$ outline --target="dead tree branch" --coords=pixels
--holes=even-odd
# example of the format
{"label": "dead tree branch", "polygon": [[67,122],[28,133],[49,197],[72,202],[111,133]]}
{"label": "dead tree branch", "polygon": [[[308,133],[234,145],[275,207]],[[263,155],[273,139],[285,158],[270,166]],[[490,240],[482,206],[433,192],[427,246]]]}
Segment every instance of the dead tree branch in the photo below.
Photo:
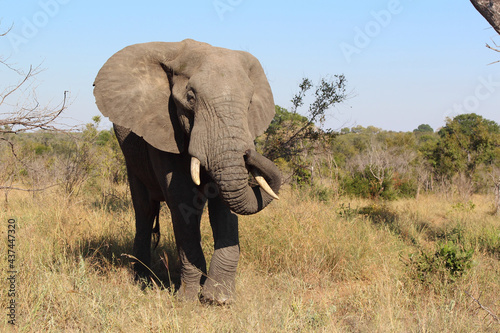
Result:
{"label": "dead tree branch", "polygon": [[488,308],[486,306],[482,305],[480,301],[471,295],[469,292],[465,291],[465,294],[472,298],[479,306],[482,310],[486,311],[497,323],[500,323],[500,318],[495,314]]}
{"label": "dead tree branch", "polygon": [[[43,70],[38,66],[30,66],[27,72],[25,72],[8,63],[7,60],[0,56],[0,65],[5,67],[20,77],[17,83],[0,88],[0,134],[17,133],[39,129],[52,130],[56,130],[54,122],[66,108],[68,103],[68,91],[64,91],[62,102],[56,106],[41,106],[36,96],[35,77]],[[0,33],[0,37],[4,37],[8,34],[12,27],[7,30],[7,31]]]}
{"label": "dead tree branch", "polygon": [[[0,142],[6,142],[14,159],[10,159],[2,165],[11,169],[10,173],[4,171],[3,176],[5,184],[0,184],[0,190],[4,190],[7,199],[7,194],[9,190],[16,190],[34,192],[42,191],[59,184],[46,186],[34,185],[39,183],[41,177],[40,173],[41,167],[36,168],[35,166],[28,163],[28,157],[24,157],[16,152],[15,146],[15,142],[9,134],[14,134],[36,130],[59,130],[56,126],[56,120],[66,108],[68,103],[68,91],[64,91],[62,102],[58,106],[51,105],[41,106],[36,93],[36,82],[35,78],[41,71],[40,66],[30,66],[26,72],[8,63],[6,58],[0,55],[0,67],[7,69],[8,74],[12,74],[14,78],[15,83],[0,88]],[[23,166],[23,170],[29,170],[33,182],[32,189],[25,189],[20,186],[13,185],[15,169],[19,165]],[[0,33],[0,37],[4,37],[8,34],[12,27]],[[2,155],[2,159],[7,157]]]}
{"label": "dead tree branch", "polygon": [[52,184],[48,186],[41,188],[28,189],[20,188],[9,186],[0,186],[0,190],[13,190],[29,192],[37,192],[44,191],[50,188],[61,185],[62,184],[58,183],[56,184]]}
{"label": "dead tree branch", "polygon": [[[40,110],[38,101],[34,98],[35,105],[30,108],[21,107],[14,112],[7,113],[5,118],[0,119],[0,133],[19,133],[37,129],[48,130],[57,130],[54,122],[66,108],[68,91],[64,91],[63,100],[61,104],[55,109],[44,108]],[[4,101],[0,101],[0,104]]]}

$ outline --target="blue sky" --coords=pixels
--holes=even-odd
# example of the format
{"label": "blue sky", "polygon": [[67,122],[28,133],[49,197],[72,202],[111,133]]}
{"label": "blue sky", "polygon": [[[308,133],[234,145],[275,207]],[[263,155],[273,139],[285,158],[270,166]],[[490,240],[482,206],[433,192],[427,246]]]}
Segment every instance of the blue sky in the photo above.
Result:
{"label": "blue sky", "polygon": [[[20,68],[41,64],[45,70],[37,76],[37,94],[42,103],[57,104],[66,90],[71,92],[71,105],[65,113],[65,121],[73,124],[90,122],[92,117],[99,114],[92,92],[92,83],[99,69],[112,54],[130,44],[152,41],[178,41],[191,38],[218,46],[249,51],[259,59],[266,72],[274,94],[276,104],[290,109],[290,101],[302,77],[309,77],[315,84],[324,76],[344,73],[353,97],[331,111],[325,127],[335,129],[360,125],[399,131],[410,131],[425,122],[435,129],[444,125],[446,117],[473,112],[500,123],[500,64],[487,65],[500,58],[500,54],[487,49],[485,43],[500,45],[500,38],[467,0],[415,1],[408,0],[316,1],[281,1],[244,0],[154,1],[0,0],[1,27],[5,30],[13,24],[13,28],[7,36],[0,39],[0,56],[9,57],[8,62]],[[16,79],[4,68],[0,68],[1,83],[14,84]]]}

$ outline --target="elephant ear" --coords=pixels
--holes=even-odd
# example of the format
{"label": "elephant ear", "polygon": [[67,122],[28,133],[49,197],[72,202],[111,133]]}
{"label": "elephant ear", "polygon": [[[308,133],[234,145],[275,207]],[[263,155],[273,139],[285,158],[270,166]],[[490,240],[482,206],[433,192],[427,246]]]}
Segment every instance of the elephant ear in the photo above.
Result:
{"label": "elephant ear", "polygon": [[173,43],[154,42],[129,46],[114,54],[104,65],[99,72],[94,83],[94,94],[99,110],[114,123],[130,129],[137,135],[142,137],[150,144],[160,150],[173,153],[181,153],[184,148],[183,134],[177,119],[174,103],[170,99],[171,92],[168,74],[168,63],[176,58],[185,46],[185,42]]}
{"label": "elephant ear", "polygon": [[249,71],[249,77],[254,86],[254,93],[250,104],[248,117],[249,127],[250,131],[254,138],[264,133],[275,115],[275,106],[271,88],[261,65],[257,59],[249,53],[241,51],[243,60]]}

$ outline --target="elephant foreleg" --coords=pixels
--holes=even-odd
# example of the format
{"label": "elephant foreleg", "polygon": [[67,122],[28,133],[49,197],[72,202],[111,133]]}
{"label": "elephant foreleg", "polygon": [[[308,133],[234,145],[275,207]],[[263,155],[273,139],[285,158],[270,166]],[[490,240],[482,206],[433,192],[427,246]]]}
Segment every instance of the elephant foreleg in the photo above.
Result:
{"label": "elephant foreleg", "polygon": [[206,274],[206,263],[201,244],[200,222],[203,206],[206,200],[203,199],[201,207],[193,207],[187,201],[183,202],[176,201],[173,203],[171,198],[169,205],[171,210],[174,232],[181,264],[181,284],[178,293],[179,297],[186,300],[197,300],[199,295],[201,280]]}
{"label": "elephant foreleg", "polygon": [[221,304],[230,302],[234,292],[236,271],[240,253],[238,235],[238,217],[223,203],[221,198],[219,196],[210,199],[208,205],[210,222],[212,227],[214,239],[214,253],[211,262],[208,277],[203,287],[202,295],[204,300]]}

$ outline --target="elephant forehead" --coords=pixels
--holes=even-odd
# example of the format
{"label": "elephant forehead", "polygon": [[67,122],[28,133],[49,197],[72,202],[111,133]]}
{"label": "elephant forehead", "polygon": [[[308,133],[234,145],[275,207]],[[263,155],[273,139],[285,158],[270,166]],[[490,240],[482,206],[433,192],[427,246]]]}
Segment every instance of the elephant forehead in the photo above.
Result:
{"label": "elephant forehead", "polygon": [[250,98],[253,93],[253,84],[249,77],[247,72],[240,63],[233,59],[225,61],[219,57],[209,57],[207,61],[198,68],[198,70],[191,75],[190,82],[194,89],[198,88],[200,91],[216,94],[212,97],[225,94],[234,95],[240,95],[241,97]]}

